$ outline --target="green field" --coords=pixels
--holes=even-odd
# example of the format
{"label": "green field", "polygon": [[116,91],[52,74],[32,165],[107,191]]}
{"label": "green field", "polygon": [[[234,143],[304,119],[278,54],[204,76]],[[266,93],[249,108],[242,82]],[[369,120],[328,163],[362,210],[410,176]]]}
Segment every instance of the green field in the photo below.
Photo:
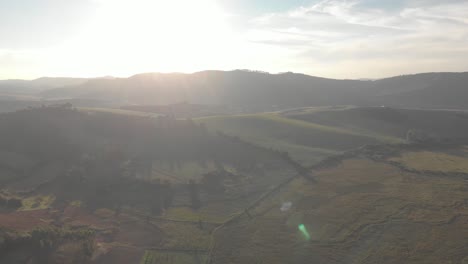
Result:
{"label": "green field", "polygon": [[294,119],[285,117],[275,113],[270,113],[266,114],[261,114],[230,116],[224,116],[210,117],[197,119],[197,122],[206,124],[207,128],[212,131],[221,131],[230,135],[237,136],[246,141],[268,148],[289,152],[294,159],[306,165],[312,165],[319,161],[325,157],[336,154],[342,151],[358,147],[367,144],[373,144],[381,142],[390,143],[396,143],[401,142],[401,139],[369,132],[364,133],[334,126],[323,125]]}
{"label": "green field", "polygon": [[129,110],[114,108],[103,108],[83,107],[76,108],[80,111],[91,113],[95,112],[98,113],[107,113],[123,115],[130,116],[149,117],[153,117],[158,116],[158,114],[145,112]]}

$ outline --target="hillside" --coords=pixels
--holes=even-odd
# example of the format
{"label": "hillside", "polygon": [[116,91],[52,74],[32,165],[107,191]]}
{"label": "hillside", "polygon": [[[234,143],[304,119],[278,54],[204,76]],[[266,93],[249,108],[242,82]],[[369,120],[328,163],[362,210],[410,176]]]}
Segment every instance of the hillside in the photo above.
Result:
{"label": "hillside", "polygon": [[57,78],[49,77],[43,77],[38,79],[30,80],[0,80],[0,93],[29,93],[31,94],[50,89],[58,88],[66,86],[70,86],[79,85],[84,83],[89,79],[83,78],[75,78],[55,77]]}
{"label": "hillside", "polygon": [[[193,119],[177,119],[173,116],[119,109],[97,108],[75,108],[65,104],[51,107],[33,108],[0,115],[0,262],[11,263],[87,263],[146,263],[308,263],[312,260],[322,263],[358,262],[363,263],[425,263],[450,261],[457,263],[466,258],[465,237],[467,210],[466,205],[467,153],[464,145],[465,114],[451,111],[422,111],[380,108],[328,107],[295,109],[291,111],[257,114],[207,117]],[[434,141],[430,138],[411,144],[402,144],[408,124],[424,132],[433,129],[443,133],[444,122],[458,122],[459,131],[437,135],[450,137],[453,141]],[[440,246],[440,240],[450,240],[451,244]],[[434,117],[431,122],[425,121],[428,115]],[[438,252],[432,255],[423,252]]]}
{"label": "hillside", "polygon": [[[295,179],[275,192],[237,221],[218,229],[216,235],[216,244],[212,251],[210,263],[395,263],[464,263],[468,260],[466,239],[468,227],[468,213],[466,189],[467,170],[460,171],[449,166],[433,167],[424,165],[425,156],[430,155],[437,159],[444,156],[447,161],[451,160],[468,162],[466,148],[445,148],[427,149],[416,147],[363,149],[323,163],[312,171],[314,182],[301,178]],[[407,161],[408,155],[415,157],[419,155],[419,162],[413,158]]]}
{"label": "hillside", "polygon": [[315,108],[304,108],[275,113],[209,117],[196,119],[197,122],[204,123],[209,130],[222,132],[239,137],[243,140],[265,147],[289,152],[294,159],[307,166],[312,165],[326,157],[347,150],[369,144],[396,143],[408,141],[408,132],[414,131],[435,139],[465,139],[468,132],[468,114],[462,112],[446,111],[394,109],[387,107],[317,107]]}
{"label": "hillside", "polygon": [[382,105],[414,108],[418,107],[433,108],[466,108],[467,106],[461,98],[465,97],[468,73],[430,73],[400,76],[373,81],[343,80],[328,79],[293,73],[270,74],[266,73],[236,70],[237,71],[207,71],[190,74],[183,74],[175,73],[171,74],[151,73],[137,75],[127,78],[105,79],[93,79],[82,84],[47,90],[39,94],[44,98],[82,98],[111,100],[122,105],[131,104],[142,105],[161,105],[185,102],[196,104],[221,105],[233,107],[239,111],[254,111],[277,110],[307,106],[348,105],[369,106]]}
{"label": "hillside", "polygon": [[285,117],[327,126],[337,127],[341,129],[351,130],[357,133],[374,133],[385,136],[406,139],[408,130],[417,130],[424,131],[428,134],[441,138],[465,138],[468,132],[468,116],[467,112],[449,111],[423,110],[402,109],[386,107],[354,107],[354,108],[320,111],[311,111],[307,109],[288,112],[283,113]]}
{"label": "hillside", "polygon": [[[0,115],[0,253],[0,263],[62,263],[61,259],[77,259],[75,263],[137,263],[145,256],[145,250],[156,249],[167,254],[171,252],[188,252],[187,259],[194,257],[190,250],[207,250],[210,242],[210,230],[235,215],[251,202],[259,198],[271,188],[296,174],[296,164],[280,153],[257,147],[230,137],[208,132],[205,128],[189,120],[178,120],[168,117],[151,117],[125,112],[113,112],[96,109],[75,109],[63,104],[62,106],[34,108]],[[38,243],[48,243],[46,247],[41,246],[31,251]],[[126,258],[121,259],[120,252],[126,252]]]}
{"label": "hillside", "polygon": [[82,85],[46,91],[41,95],[49,98],[56,97],[105,98],[127,103],[140,104],[170,104],[182,102],[187,102],[199,104],[217,104],[228,105],[252,111],[275,107],[281,108],[292,107],[314,104],[326,105],[335,102],[343,102],[344,98],[354,95],[343,90],[344,87],[360,85],[358,81],[344,81],[313,77],[305,75],[289,73],[274,75],[265,73],[242,71],[223,72],[219,71],[207,71],[191,74],[163,74],[155,73],[141,74],[126,78],[107,80],[91,80]]}
{"label": "hillside", "polygon": [[306,122],[282,116],[275,113],[268,114],[259,114],[211,117],[196,119],[197,122],[205,124],[208,129],[212,131],[220,131],[235,136],[239,137],[243,140],[268,148],[286,151],[296,160],[305,165],[309,166],[328,156],[364,145],[387,142],[400,142],[401,139],[396,137],[379,135],[373,131],[367,131],[367,133],[362,133],[333,125],[323,125],[318,123]]}

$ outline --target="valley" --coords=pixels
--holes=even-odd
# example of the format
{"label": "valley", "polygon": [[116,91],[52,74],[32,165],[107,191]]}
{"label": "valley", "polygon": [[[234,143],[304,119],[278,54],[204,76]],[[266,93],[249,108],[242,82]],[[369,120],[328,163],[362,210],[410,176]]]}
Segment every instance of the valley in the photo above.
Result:
{"label": "valley", "polygon": [[[410,110],[389,108],[323,107],[254,114],[215,116],[186,119],[125,110],[119,111],[58,105],[7,113],[0,115],[1,129],[1,201],[0,225],[3,239],[1,260],[13,263],[25,261],[59,263],[305,263],[312,261],[331,263],[353,262],[358,263],[392,262],[419,263],[452,261],[456,263],[462,260],[467,249],[463,247],[436,247],[437,241],[449,239],[455,245],[463,245],[467,235],[459,231],[467,229],[468,214],[466,189],[468,179],[466,142],[463,136],[468,128],[466,114],[461,112]],[[45,243],[49,246],[41,246],[37,253],[26,254],[35,243]],[[445,129],[449,123],[456,124],[456,129]],[[429,123],[422,117],[431,114],[432,119]],[[44,148],[52,139],[54,148]],[[441,250],[437,255],[423,253]],[[408,136],[410,130],[419,131]]]}

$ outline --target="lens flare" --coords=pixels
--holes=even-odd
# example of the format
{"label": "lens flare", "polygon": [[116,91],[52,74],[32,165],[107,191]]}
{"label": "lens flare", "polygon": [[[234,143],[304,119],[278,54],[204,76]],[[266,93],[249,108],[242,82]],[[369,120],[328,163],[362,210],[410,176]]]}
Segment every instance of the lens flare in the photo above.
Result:
{"label": "lens flare", "polygon": [[307,229],[304,224],[300,224],[298,227],[299,230],[307,241],[311,240],[310,239],[310,235],[308,231],[307,230]]}

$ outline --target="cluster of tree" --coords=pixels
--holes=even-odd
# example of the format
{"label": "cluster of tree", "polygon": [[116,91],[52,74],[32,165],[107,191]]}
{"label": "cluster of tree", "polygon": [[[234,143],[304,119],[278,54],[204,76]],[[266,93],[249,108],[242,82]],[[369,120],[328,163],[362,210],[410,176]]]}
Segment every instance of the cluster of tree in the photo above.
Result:
{"label": "cluster of tree", "polygon": [[73,163],[80,159],[84,154],[102,152],[107,148],[112,147],[118,149],[124,157],[141,160],[148,166],[154,160],[166,161],[175,165],[187,161],[213,161],[233,163],[236,167],[248,169],[253,166],[258,158],[259,150],[244,144],[238,140],[227,139],[225,136],[210,134],[204,124],[198,124],[191,120],[179,120],[170,115],[157,118],[150,118],[129,116],[107,113],[88,113],[76,110],[68,106],[46,107],[20,111],[0,115],[0,148],[5,151],[20,153],[44,161],[52,160]]}
{"label": "cluster of tree", "polygon": [[411,144],[426,145],[460,145],[468,143],[468,139],[465,135],[456,137],[457,136],[448,137],[444,137],[439,135],[435,133],[431,133],[423,130],[415,129],[411,129],[407,131],[406,138],[406,142]]}
{"label": "cluster of tree", "polygon": [[201,185],[202,185],[204,190],[209,194],[221,194],[225,191],[224,180],[230,173],[225,171],[226,170],[218,170],[204,174],[201,181]]}
{"label": "cluster of tree", "polygon": [[71,118],[76,112],[71,109],[63,107],[46,107],[38,109],[24,110],[0,115],[0,148],[4,151],[19,153],[42,161],[49,160],[58,160],[63,161],[72,159],[78,155],[77,146],[68,140],[63,128],[59,125],[67,119],[66,123],[71,122],[77,117]]}
{"label": "cluster of tree", "polygon": [[22,207],[22,201],[21,199],[12,197],[13,198],[8,198],[0,195],[0,208],[5,208],[11,210],[15,210],[21,207]]}
{"label": "cluster of tree", "polygon": [[[49,227],[35,229],[27,233],[19,234],[0,230],[0,263],[7,259],[11,262],[13,258],[16,263],[35,263],[40,264],[55,263],[57,249],[65,244],[70,243],[77,245],[72,252],[67,252],[67,263],[89,263],[96,247],[95,242],[95,232],[89,229],[72,230],[60,228]],[[28,254],[22,254],[12,255],[23,250]]]}
{"label": "cluster of tree", "polygon": [[84,263],[90,260],[95,249],[94,231],[88,229],[78,230],[69,230],[57,228],[41,228],[33,230],[30,234],[30,242],[36,250],[35,254],[39,263],[50,263],[50,260],[55,250],[65,242],[72,241],[79,244],[80,248],[78,252],[74,252],[73,263]]}
{"label": "cluster of tree", "polygon": [[[0,149],[25,155],[42,164],[49,162],[59,162],[69,169],[54,182],[59,185],[56,189],[57,201],[63,201],[64,206],[70,200],[83,200],[91,210],[102,207],[115,208],[117,212],[125,205],[136,205],[148,207],[153,213],[158,214],[171,206],[175,195],[175,190],[170,182],[150,182],[154,161],[161,161],[176,167],[186,162],[230,164],[240,171],[253,169],[265,157],[271,158],[277,154],[244,142],[237,138],[228,136],[221,133],[215,134],[208,131],[204,124],[198,124],[191,120],[180,120],[171,115],[155,118],[119,115],[119,114],[93,112],[89,113],[73,109],[70,105],[44,107],[0,115]],[[187,183],[187,191],[191,199],[192,207],[197,208],[201,206],[200,191],[214,194],[224,192],[223,180],[224,174],[219,171],[213,174],[205,175],[202,183],[193,182]],[[24,172],[33,175],[34,171]]]}
{"label": "cluster of tree", "polygon": [[204,174],[200,182],[196,182],[195,180],[191,179],[186,185],[190,201],[190,205],[192,209],[196,210],[200,208],[203,204],[203,203],[200,197],[202,191],[209,195],[220,195],[224,193],[225,189],[224,180],[230,177],[234,177],[234,175],[228,172],[223,169],[220,169]]}
{"label": "cluster of tree", "polygon": [[422,143],[435,142],[439,140],[440,139],[436,136],[425,131],[417,129],[411,129],[407,131],[406,137],[406,141],[409,143]]}
{"label": "cluster of tree", "polygon": [[202,203],[200,199],[200,195],[199,184],[197,184],[194,180],[190,180],[188,185],[188,189],[190,198],[191,204],[192,209],[199,209],[202,205]]}
{"label": "cluster of tree", "polygon": [[66,175],[59,180],[60,186],[60,191],[57,198],[62,201],[80,200],[84,201],[86,206],[92,210],[99,208],[115,208],[117,214],[120,213],[122,206],[144,206],[148,208],[155,214],[159,214],[165,209],[169,208],[172,204],[175,192],[169,181],[159,182],[161,181],[150,182],[135,178],[135,169],[132,165],[133,163],[126,161],[126,157],[117,151],[111,151],[97,157],[87,157],[81,161],[78,165],[71,168]]}

